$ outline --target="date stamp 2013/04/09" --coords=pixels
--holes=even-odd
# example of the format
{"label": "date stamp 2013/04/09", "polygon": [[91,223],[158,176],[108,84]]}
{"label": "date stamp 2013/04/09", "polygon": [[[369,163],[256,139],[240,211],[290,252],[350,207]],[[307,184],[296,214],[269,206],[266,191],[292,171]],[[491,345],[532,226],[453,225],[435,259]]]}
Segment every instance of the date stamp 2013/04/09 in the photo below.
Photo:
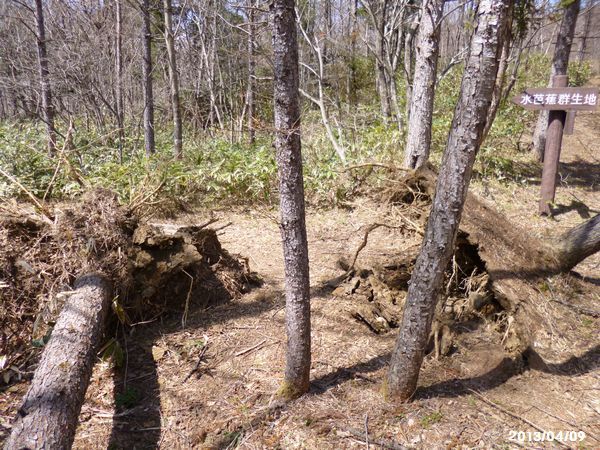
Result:
{"label": "date stamp 2013/04/09", "polygon": [[523,443],[528,442],[550,442],[557,441],[565,443],[568,442],[580,442],[584,440],[586,436],[585,432],[573,430],[561,430],[556,432],[550,431],[519,431],[511,430],[508,437],[509,441],[515,441]]}

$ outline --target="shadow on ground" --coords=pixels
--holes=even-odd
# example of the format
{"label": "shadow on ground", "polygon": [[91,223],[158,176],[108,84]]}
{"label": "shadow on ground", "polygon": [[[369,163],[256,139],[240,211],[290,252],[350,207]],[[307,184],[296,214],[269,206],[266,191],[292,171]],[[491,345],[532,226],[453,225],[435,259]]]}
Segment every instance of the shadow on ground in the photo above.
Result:
{"label": "shadow on ground", "polygon": [[[128,336],[121,337],[121,344],[126,354],[125,368],[114,373],[114,389],[115,411],[109,444],[109,449],[134,448],[159,448],[161,439],[162,429],[159,376],[156,363],[152,353],[152,348],[156,341],[165,335],[181,331],[181,311],[174,311],[166,317],[162,317],[159,325],[155,322],[129,330]],[[244,317],[257,316],[265,312],[282,306],[281,292],[270,289],[267,296],[262,296],[251,302],[226,301],[206,307],[197,299],[192,301],[188,319],[185,329],[191,330]],[[181,368],[182,373],[193,371],[197,361],[190,360],[188,364]]]}
{"label": "shadow on ground", "polygon": [[[427,386],[420,386],[417,390],[414,397],[415,400],[435,397],[452,398],[466,395],[474,391],[485,391],[493,389],[505,383],[513,377],[527,370],[535,370],[550,374],[562,376],[576,376],[591,372],[600,367],[600,345],[596,345],[580,356],[574,356],[561,363],[546,363],[540,355],[530,347],[516,358],[505,357],[497,366],[483,375],[467,378],[457,378],[443,381]],[[321,394],[348,381],[356,378],[375,383],[381,380],[373,380],[362,375],[375,372],[387,365],[392,353],[388,352],[362,362],[343,368],[339,368],[312,381],[312,387],[311,391],[315,394]]]}

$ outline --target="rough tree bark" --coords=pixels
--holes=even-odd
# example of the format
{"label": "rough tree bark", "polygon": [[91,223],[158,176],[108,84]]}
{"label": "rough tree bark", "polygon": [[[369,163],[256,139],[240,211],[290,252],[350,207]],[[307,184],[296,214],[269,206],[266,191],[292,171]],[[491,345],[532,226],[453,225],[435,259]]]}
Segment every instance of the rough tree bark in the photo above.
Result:
{"label": "rough tree bark", "polygon": [[48,142],[47,143],[48,151],[51,156],[56,152],[56,132],[54,120],[54,108],[52,102],[51,82],[50,84],[48,57],[46,43],[46,35],[42,0],[35,0],[36,12],[37,36],[37,47],[41,92],[42,109],[43,119],[46,125]]}
{"label": "rough tree bark", "polygon": [[417,19],[413,19],[409,24],[405,33],[404,42],[404,53],[403,64],[405,83],[406,111],[407,119],[410,120],[410,109],[412,104],[413,86],[414,64],[414,52],[415,54],[414,38],[419,26],[419,22]]}
{"label": "rough tree bark", "polygon": [[116,25],[115,61],[115,77],[116,111],[119,142],[119,162],[122,163],[123,159],[124,124],[123,81],[123,68],[122,45],[122,7],[121,0],[116,0],[116,19],[115,17]]}
{"label": "rough tree bark", "polygon": [[554,272],[567,272],[572,269],[578,264],[586,258],[600,251],[600,214],[581,224],[569,230],[560,237],[552,248],[557,264]]}
{"label": "rough tree bark", "polygon": [[382,115],[386,121],[391,115],[390,95],[388,87],[389,85],[386,77],[385,60],[385,28],[388,5],[388,0],[384,0],[380,2],[380,10],[375,14],[376,18],[376,40],[375,44],[376,58],[376,79],[378,92],[380,97],[381,109]]}
{"label": "rough tree bark", "polygon": [[163,0],[164,11],[165,39],[168,57],[169,81],[170,86],[171,102],[174,130],[173,138],[174,144],[174,152],[177,159],[181,159],[183,155],[182,152],[182,124],[180,103],[179,94],[179,78],[177,68],[177,59],[173,33],[172,16],[172,0]]}
{"label": "rough tree bark", "polygon": [[441,292],[444,272],[452,255],[475,158],[480,142],[495,83],[501,47],[499,40],[506,19],[509,0],[482,0],[479,5],[477,27],[472,39],[469,57],[462,82],[460,94],[443,159],[436,190],[423,244],[412,274],[400,331],[392,357],[384,391],[384,395],[403,401],[408,400],[414,393],[430,330],[435,308]]}
{"label": "rough tree bark", "polygon": [[500,44],[502,48],[496,80],[492,97],[490,108],[489,108],[482,137],[482,143],[486,139],[492,126],[494,121],[503,96],[503,92],[506,81],[506,72],[508,68],[511,45],[513,40],[512,37],[512,28],[514,4],[513,2],[510,3],[508,13],[508,17],[505,28],[502,33]]}
{"label": "rough tree bark", "polygon": [[4,447],[8,450],[25,449],[70,449],[74,439],[79,413],[82,406],[96,356],[96,352],[103,333],[104,323],[109,309],[111,294],[110,283],[100,274],[91,274],[79,278],[75,284],[75,291],[69,295],[53,329],[51,337],[44,351],[30,387],[16,416],[10,436]]}
{"label": "rough tree bark", "polygon": [[277,159],[279,178],[281,221],[281,228],[285,273],[287,352],[285,379],[279,392],[282,397],[289,399],[297,397],[308,391],[311,355],[309,271],[308,249],[306,229],[300,131],[298,50],[294,0],[274,0],[271,6],[273,32],[272,37],[274,56],[274,103]]}
{"label": "rough tree bark", "polygon": [[254,98],[255,84],[256,61],[255,54],[256,25],[255,22],[255,9],[257,5],[254,0],[248,0],[248,39],[247,43],[248,49],[248,73],[247,108],[247,121],[248,137],[250,145],[255,144],[254,112],[255,106]]}
{"label": "rough tree bark", "polygon": [[[580,0],[573,0],[565,9],[558,34],[552,62],[550,81],[547,87],[552,87],[552,80],[555,75],[567,75],[568,64],[580,6]],[[543,110],[539,113],[533,138],[533,145],[532,149],[536,154],[539,160],[543,162],[546,139],[546,130],[548,126],[549,112]]]}
{"label": "rough tree bark", "polygon": [[152,78],[152,35],[150,19],[150,0],[143,0],[142,5],[143,27],[142,45],[143,49],[143,79],[144,101],[144,127],[145,147],[146,155],[149,156],[155,152],[154,117],[153,85]]}
{"label": "rough tree bark", "polygon": [[414,74],[413,91],[409,116],[408,131],[405,152],[405,167],[414,169],[422,166],[429,158],[431,139],[431,130],[437,68],[439,49],[440,21],[445,0],[425,0],[421,6],[421,16],[417,40],[417,54]]}

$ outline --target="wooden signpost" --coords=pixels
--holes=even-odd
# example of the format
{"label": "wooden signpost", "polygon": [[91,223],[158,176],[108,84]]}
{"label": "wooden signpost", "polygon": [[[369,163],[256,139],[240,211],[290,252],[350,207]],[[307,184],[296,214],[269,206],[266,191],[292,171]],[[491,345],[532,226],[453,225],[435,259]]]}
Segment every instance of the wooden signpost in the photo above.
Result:
{"label": "wooden signpost", "polygon": [[551,215],[550,205],[554,202],[556,186],[556,178],[560,156],[563,134],[572,134],[576,111],[592,111],[597,109],[599,88],[581,87],[571,88],[567,87],[567,75],[558,75],[553,77],[553,87],[547,88],[526,89],[523,93],[513,98],[513,102],[527,109],[534,110],[549,110],[549,116],[548,127],[546,133],[546,139],[541,186],[541,197],[539,207],[540,215]]}

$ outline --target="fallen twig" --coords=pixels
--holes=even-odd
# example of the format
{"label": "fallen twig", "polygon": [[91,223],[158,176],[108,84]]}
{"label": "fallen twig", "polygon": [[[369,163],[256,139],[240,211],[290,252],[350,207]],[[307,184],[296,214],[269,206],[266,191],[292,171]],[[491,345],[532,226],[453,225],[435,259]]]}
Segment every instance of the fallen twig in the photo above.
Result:
{"label": "fallen twig", "polygon": [[365,431],[365,435],[366,449],[369,450],[370,447],[369,442],[368,423],[368,414],[365,414],[364,425]]}
{"label": "fallen twig", "polygon": [[202,229],[220,220],[219,218],[215,217],[213,217],[206,222],[197,226],[198,229]]}
{"label": "fallen twig", "polygon": [[214,229],[215,233],[216,232],[220,231],[232,225],[234,223],[232,222],[231,222],[226,223],[226,224]]}
{"label": "fallen twig", "polygon": [[192,375],[198,371],[203,358],[208,348],[209,343],[206,343],[202,348],[202,349],[199,355],[198,360],[194,368],[189,373],[183,381],[185,383]]}
{"label": "fallen twig", "polygon": [[[478,392],[472,389],[467,389],[482,401],[488,405],[493,407],[507,415],[515,419],[523,422],[529,425],[535,429],[547,435],[548,434],[546,430],[527,419],[519,415],[508,410],[488,399],[484,396]],[[555,441],[565,448],[569,448],[568,446],[559,441]]]}
{"label": "fallen twig", "polygon": [[[372,444],[384,448],[392,450],[405,450],[408,448],[399,444],[398,444],[393,441],[385,439],[371,439],[369,444]],[[344,428],[342,431],[347,433],[360,440],[368,444],[369,443],[366,439],[364,431],[358,430],[351,428]]]}
{"label": "fallen twig", "polygon": [[261,346],[266,342],[266,339],[263,339],[262,341],[255,345],[251,347],[241,351],[235,354],[236,357],[241,356],[259,348]]}
{"label": "fallen twig", "polygon": [[583,314],[596,318],[600,317],[600,311],[596,310],[593,310],[589,309],[576,305],[553,298],[551,298],[551,301],[562,305],[570,308],[574,310],[579,313]]}
{"label": "fallen twig", "polygon": [[[581,429],[581,425],[578,425],[577,423],[567,420],[548,411],[538,406],[534,405],[532,405],[534,408],[549,416],[554,418],[569,425],[575,429]],[[600,442],[600,440],[592,433],[588,431],[586,431],[586,435],[587,435],[592,438],[598,442]]]}

